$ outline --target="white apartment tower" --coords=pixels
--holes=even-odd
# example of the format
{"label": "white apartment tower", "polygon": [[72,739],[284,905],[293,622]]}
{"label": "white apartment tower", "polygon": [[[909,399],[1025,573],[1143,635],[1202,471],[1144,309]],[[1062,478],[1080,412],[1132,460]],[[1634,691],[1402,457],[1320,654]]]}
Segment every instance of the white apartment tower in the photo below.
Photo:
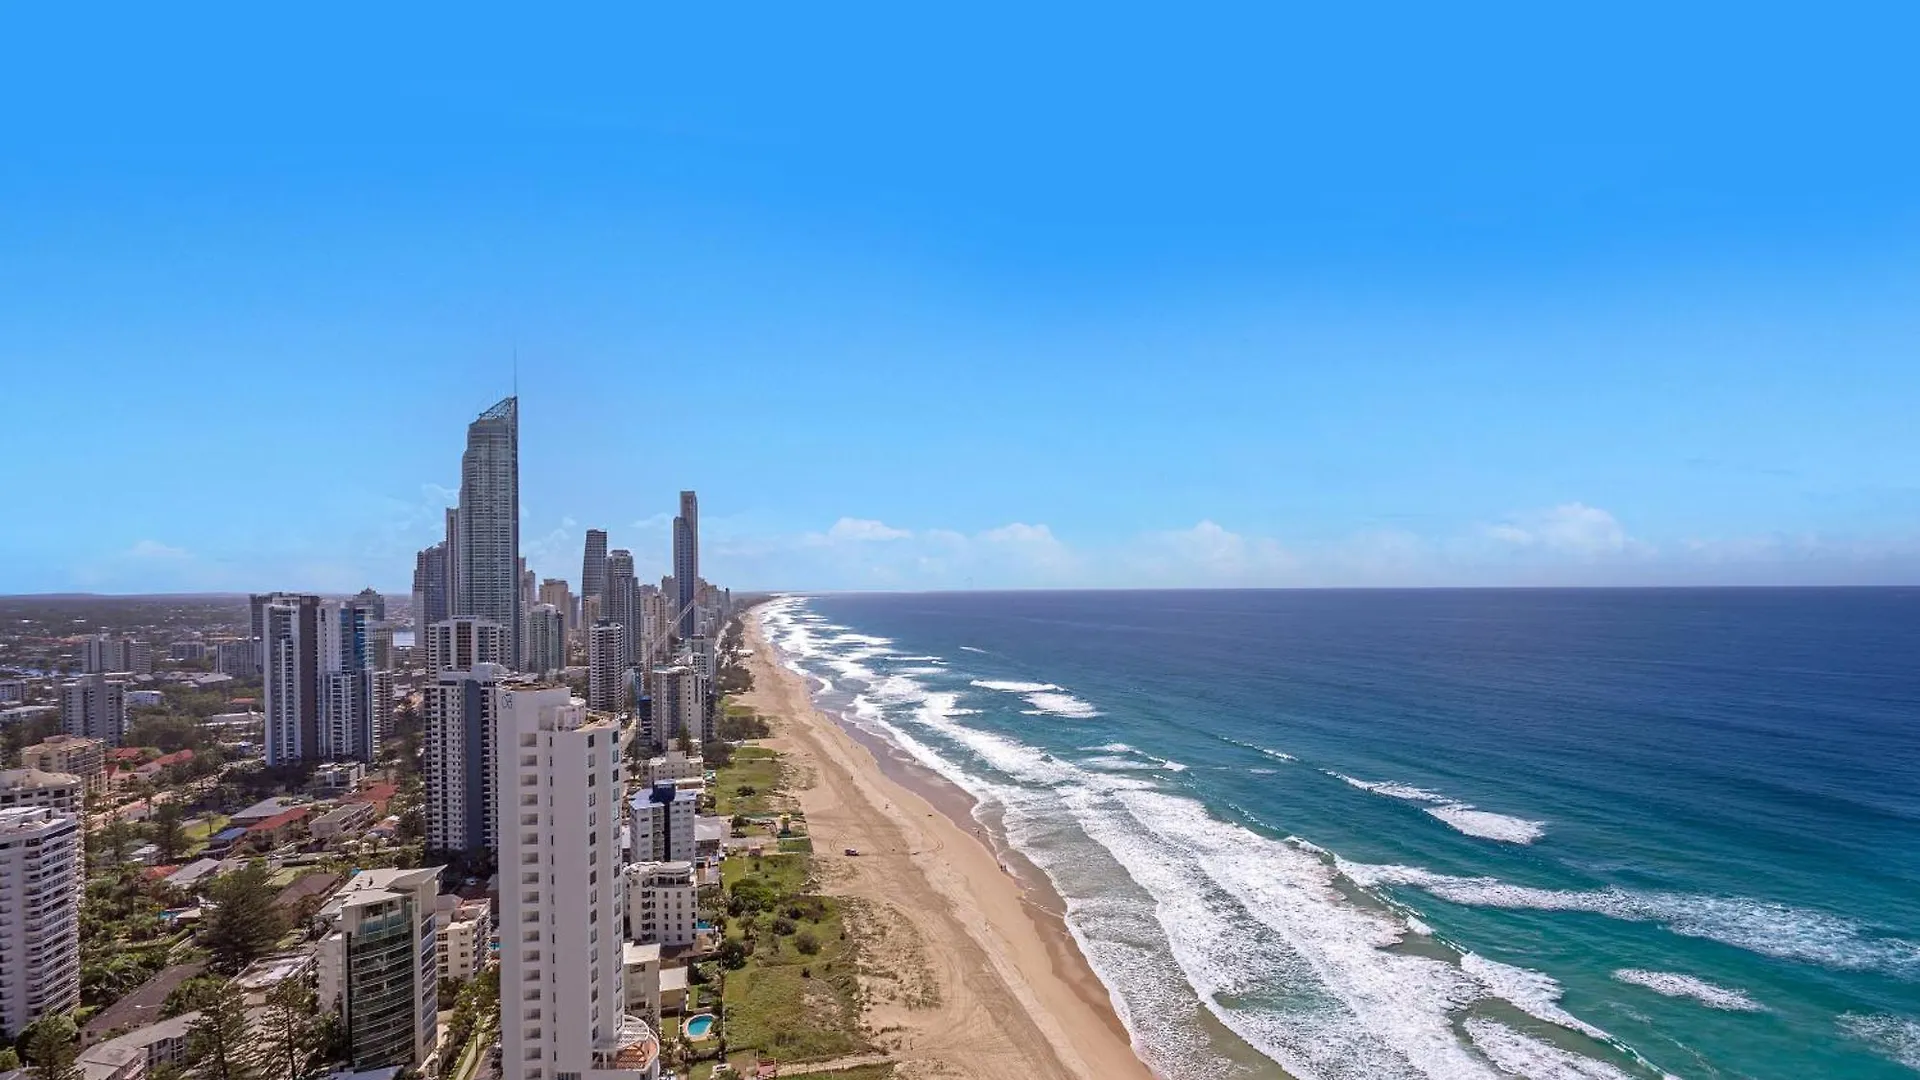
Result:
{"label": "white apartment tower", "polygon": [[542,675],[557,672],[566,667],[566,644],[565,619],[559,608],[552,604],[543,602],[532,606],[528,616],[526,659],[525,667],[528,672]]}
{"label": "white apartment tower", "polygon": [[497,789],[500,793],[500,986],[503,1080],[650,1080],[658,1076],[659,1042],[644,1020],[626,1013],[623,971],[624,895],[619,837],[622,814],[622,728],[614,715],[590,711],[565,688],[522,683],[502,688],[497,731]]}
{"label": "white apartment tower", "polygon": [[589,689],[589,707],[604,711],[619,711],[623,706],[624,675],[627,665],[626,633],[623,625],[603,620],[591,627],[588,633]]}
{"label": "white apartment tower", "polygon": [[124,683],[96,673],[81,676],[60,686],[62,731],[69,736],[102,740],[108,746],[118,746],[125,732],[127,717]]}
{"label": "white apartment tower", "polygon": [[80,994],[80,957],[78,919],[82,851],[78,819],[45,807],[19,807],[0,810],[0,1034],[10,1039],[41,1016],[66,1012],[78,1006]]}
{"label": "white apartment tower", "polygon": [[632,942],[676,947],[695,944],[698,913],[696,876],[692,862],[640,862],[631,864],[625,868],[627,935]]}
{"label": "white apartment tower", "polygon": [[428,846],[437,851],[476,852],[483,848],[495,848],[494,742],[500,691],[511,675],[505,665],[481,662],[463,670],[441,670],[423,690],[427,761],[426,769]]}
{"label": "white apartment tower", "polygon": [[522,664],[522,584],[519,565],[518,442],[517,397],[507,397],[484,412],[469,425],[462,474],[454,552],[455,572],[454,615],[484,618],[502,626],[504,634],[503,662],[517,670]]}
{"label": "white apartment tower", "polygon": [[628,804],[631,857],[632,862],[689,862],[695,857],[696,835],[697,795],[691,790],[680,790],[672,781],[664,781],[633,795]]}

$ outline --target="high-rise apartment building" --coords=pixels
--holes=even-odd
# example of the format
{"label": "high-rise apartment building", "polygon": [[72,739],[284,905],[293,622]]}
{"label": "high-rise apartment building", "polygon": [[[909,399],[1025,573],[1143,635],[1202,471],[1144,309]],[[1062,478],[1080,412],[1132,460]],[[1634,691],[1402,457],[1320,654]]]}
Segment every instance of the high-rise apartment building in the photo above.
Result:
{"label": "high-rise apartment building", "polygon": [[417,554],[412,586],[413,623],[417,633],[434,624],[452,616],[451,605],[448,546],[444,541],[425,548]]}
{"label": "high-rise apartment building", "polygon": [[696,942],[698,914],[696,875],[692,861],[638,862],[628,865],[625,870],[627,936],[630,941],[676,947],[690,946]]}
{"label": "high-rise apartment building", "polygon": [[568,583],[563,579],[547,578],[542,580],[536,602],[552,605],[561,613],[567,629],[574,629],[573,599]]}
{"label": "high-rise apartment building", "polygon": [[505,664],[505,636],[503,628],[497,622],[473,617],[455,617],[429,625],[424,638],[416,643],[416,649],[426,657],[426,670],[429,677],[441,671],[470,669],[478,664]]}
{"label": "high-rise apartment building", "polygon": [[680,494],[680,512],[673,522],[673,574],[676,586],[675,611],[676,634],[683,642],[695,634],[695,604],[699,571],[698,542],[698,509],[696,492],[683,490]]}
{"label": "high-rise apartment building", "polygon": [[671,665],[654,669],[651,684],[648,689],[652,703],[650,730],[646,732],[650,742],[662,747],[671,747],[684,735],[698,747],[715,740],[706,713],[702,681],[691,667],[684,665]]}
{"label": "high-rise apartment building", "polygon": [[624,892],[620,846],[623,730],[613,715],[590,711],[564,688],[522,684],[501,690],[496,781],[500,797],[500,989],[503,1080],[651,1080],[658,1076],[659,1041],[644,1020],[626,1012],[623,970]]}
{"label": "high-rise apartment building", "polygon": [[357,872],[320,910],[319,917],[332,928],[315,952],[320,1007],[337,1010],[342,1019],[350,1064],[357,1070],[423,1065],[437,1044],[439,966],[435,920],[437,885],[441,867],[414,869],[376,869]]}
{"label": "high-rise apartment building", "polygon": [[151,643],[122,635],[104,632],[88,636],[82,642],[79,658],[83,673],[120,673],[151,674],[153,669]]}
{"label": "high-rise apartment building", "polygon": [[84,675],[62,684],[60,690],[62,731],[69,736],[101,740],[108,746],[119,746],[126,729],[127,717],[126,686],[122,681],[97,673]]}
{"label": "high-rise apartment building", "polygon": [[324,603],[318,609],[321,708],[318,745],[306,756],[373,761],[388,730],[392,709],[392,676],[375,666],[379,629],[375,606],[357,599],[340,604]]}
{"label": "high-rise apartment building", "polygon": [[44,771],[37,767],[29,766],[24,768],[0,770],[0,809],[19,807],[46,807],[62,814],[76,815],[84,810],[85,782],[80,776],[67,772]]}
{"label": "high-rise apartment building", "polygon": [[630,550],[616,549],[609,554],[607,562],[607,581],[601,609],[604,618],[628,629],[625,639],[626,659],[632,662],[639,654],[636,630],[638,623],[635,610],[637,595],[637,585],[634,573],[634,560]]}
{"label": "high-rise apartment building", "polygon": [[489,619],[504,628],[504,663],[517,669],[521,666],[524,612],[519,571],[518,438],[517,397],[507,397],[487,410],[469,425],[462,472],[455,553],[456,563],[454,615]]}
{"label": "high-rise apartment building", "polygon": [[564,617],[559,609],[548,603],[538,603],[529,610],[525,668],[528,672],[543,675],[559,671],[566,666],[566,637]]}
{"label": "high-rise apartment building", "polygon": [[375,621],[385,621],[387,617],[387,605],[384,596],[371,587],[367,587],[355,596],[352,602],[367,609]]}
{"label": "high-rise apartment building", "polygon": [[338,648],[337,625],[331,643],[323,633],[322,603],[316,595],[272,594],[255,598],[261,615],[266,761],[270,767],[297,761],[320,754],[321,730],[323,656]]}
{"label": "high-rise apartment building", "polygon": [[607,580],[607,564],[608,560],[607,533],[599,529],[587,529],[585,542],[580,591],[582,598],[605,595]]}
{"label": "high-rise apartment building", "polygon": [[496,848],[493,782],[494,741],[499,691],[511,674],[504,665],[478,661],[467,668],[440,670],[423,690],[423,721],[426,740],[426,812],[429,849],[469,853]]}
{"label": "high-rise apartment building", "polygon": [[0,916],[0,1034],[11,1039],[40,1017],[69,1011],[80,1004],[80,952],[78,920],[82,858],[79,818],[44,807],[0,808],[0,909],[7,913]]}
{"label": "high-rise apartment building", "polygon": [[589,707],[601,711],[616,712],[625,709],[624,693],[628,651],[625,628],[617,622],[603,620],[588,629]]}
{"label": "high-rise apartment building", "polygon": [[98,793],[105,788],[105,740],[63,734],[50,737],[22,750],[22,767],[53,773],[62,773],[81,777],[86,794]]}

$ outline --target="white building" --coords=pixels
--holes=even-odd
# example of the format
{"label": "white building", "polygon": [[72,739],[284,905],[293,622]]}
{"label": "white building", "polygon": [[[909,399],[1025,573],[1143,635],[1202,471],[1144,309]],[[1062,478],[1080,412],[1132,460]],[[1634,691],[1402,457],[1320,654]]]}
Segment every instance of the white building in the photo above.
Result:
{"label": "white building", "polygon": [[565,688],[520,684],[502,689],[498,727],[497,788],[500,794],[501,1012],[503,1080],[637,1080],[658,1077],[659,1043],[650,1026],[625,1010],[623,954],[624,902],[619,843],[622,808],[622,730],[614,715],[591,712]]}
{"label": "white building", "polygon": [[0,771],[0,809],[19,807],[46,807],[63,814],[78,814],[84,806],[85,782],[81,776],[68,773],[44,771],[34,766]]}
{"label": "white building", "polygon": [[624,873],[626,892],[626,933],[629,940],[638,943],[655,943],[669,947],[692,945],[696,939],[697,907],[697,881],[693,863],[683,862],[640,862],[629,864]]}
{"label": "white building", "polygon": [[456,617],[431,624],[426,629],[423,645],[426,658],[426,672],[429,677],[448,670],[469,670],[479,664],[506,664],[504,630],[498,623],[483,618]]}
{"label": "white building", "polygon": [[652,702],[650,740],[661,747],[673,746],[684,733],[696,746],[714,741],[706,723],[703,688],[696,672],[690,666],[677,665],[654,669],[651,691]]}
{"label": "white building", "polygon": [[443,894],[436,898],[436,930],[440,972],[441,978],[462,981],[478,976],[485,963],[492,925],[492,907],[486,899],[463,900],[452,894]]}
{"label": "white building", "polygon": [[247,639],[218,642],[215,648],[214,668],[216,672],[239,677],[248,677],[259,673],[260,666],[258,641]]}
{"label": "white building", "polygon": [[509,677],[507,668],[497,663],[477,663],[467,670],[443,670],[423,690],[427,762],[426,766],[428,846],[433,850],[472,852],[484,847],[495,848],[494,745],[500,689]]}
{"label": "white building", "polygon": [[99,674],[87,674],[61,685],[61,706],[62,730],[69,736],[100,739],[109,746],[118,746],[125,732],[127,719],[126,687],[122,681]]}
{"label": "white building", "polygon": [[527,642],[525,668],[528,672],[545,675],[567,667],[565,618],[560,609],[548,602],[532,605],[528,617]]}
{"label": "white building", "polygon": [[439,866],[416,869],[364,870],[354,876],[321,908],[320,915],[332,928],[317,951],[319,1000],[322,1009],[338,1010],[343,1020],[354,1069],[424,1065],[437,1049],[438,986],[439,974],[435,912]]}
{"label": "white building", "polygon": [[695,823],[697,799],[693,791],[677,789],[672,782],[664,782],[636,793],[629,799],[630,859],[635,863],[692,861],[695,857]]}
{"label": "white building", "polygon": [[623,966],[627,1008],[629,1012],[640,1017],[656,1030],[660,1030],[661,997],[660,992],[661,968],[661,946],[656,943],[647,944],[628,942],[623,947]]}
{"label": "white building", "polygon": [[664,782],[675,781],[701,781],[704,776],[704,759],[697,755],[690,755],[678,750],[671,750],[662,755],[649,758],[643,767],[641,780],[648,787]]}
{"label": "white building", "polygon": [[128,708],[144,708],[159,707],[165,704],[165,697],[162,691],[155,689],[129,689],[124,692],[124,699]]}
{"label": "white building", "polygon": [[588,632],[589,678],[589,707],[603,711],[621,711],[627,659],[625,628],[618,622],[602,621],[592,626]]}
{"label": "white building", "polygon": [[44,807],[0,808],[0,1034],[10,1038],[41,1016],[69,1011],[80,1003],[78,906],[82,854],[78,819]]}
{"label": "white building", "polygon": [[196,1010],[137,1028],[122,1035],[93,1045],[81,1051],[76,1062],[84,1080],[141,1080],[164,1066],[183,1066],[187,1055],[189,1030],[202,1014]]}

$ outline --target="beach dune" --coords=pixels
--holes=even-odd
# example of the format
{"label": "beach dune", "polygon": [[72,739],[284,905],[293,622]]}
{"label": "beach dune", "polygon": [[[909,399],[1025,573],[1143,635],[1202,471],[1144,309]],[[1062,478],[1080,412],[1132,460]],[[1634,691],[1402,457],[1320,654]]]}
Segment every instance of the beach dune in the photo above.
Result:
{"label": "beach dune", "polygon": [[824,891],[855,901],[854,926],[865,944],[870,967],[868,1024],[905,1077],[1148,1079],[1153,1075],[1137,1057],[1102,985],[1090,970],[1057,914],[1010,873],[962,811],[965,796],[936,778],[908,785],[888,774],[868,748],[814,708],[803,679],[780,664],[752,614],[746,618],[754,691],[740,699],[771,719],[775,735],[769,744],[789,757],[795,791],[812,835]]}

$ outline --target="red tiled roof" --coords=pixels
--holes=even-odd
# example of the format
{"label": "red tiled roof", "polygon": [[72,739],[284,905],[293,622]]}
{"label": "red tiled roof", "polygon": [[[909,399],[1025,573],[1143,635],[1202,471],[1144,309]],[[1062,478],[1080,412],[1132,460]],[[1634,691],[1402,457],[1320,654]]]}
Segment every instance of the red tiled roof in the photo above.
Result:
{"label": "red tiled roof", "polygon": [[180,868],[178,865],[159,865],[142,869],[141,876],[148,881],[159,880],[169,876]]}
{"label": "red tiled roof", "polygon": [[196,753],[191,749],[183,749],[176,752],[159,757],[148,763],[152,766],[165,766],[193,761]]}
{"label": "red tiled roof", "polygon": [[145,753],[144,749],[136,747],[121,747],[112,749],[109,754],[109,758],[114,761],[140,761],[144,759]]}
{"label": "red tiled roof", "polygon": [[374,782],[366,785],[359,791],[342,799],[343,803],[369,803],[382,804],[391,799],[397,794],[397,784],[385,782]]}
{"label": "red tiled roof", "polygon": [[271,831],[300,820],[311,814],[311,807],[302,806],[287,810],[259,822],[249,828],[248,833]]}

